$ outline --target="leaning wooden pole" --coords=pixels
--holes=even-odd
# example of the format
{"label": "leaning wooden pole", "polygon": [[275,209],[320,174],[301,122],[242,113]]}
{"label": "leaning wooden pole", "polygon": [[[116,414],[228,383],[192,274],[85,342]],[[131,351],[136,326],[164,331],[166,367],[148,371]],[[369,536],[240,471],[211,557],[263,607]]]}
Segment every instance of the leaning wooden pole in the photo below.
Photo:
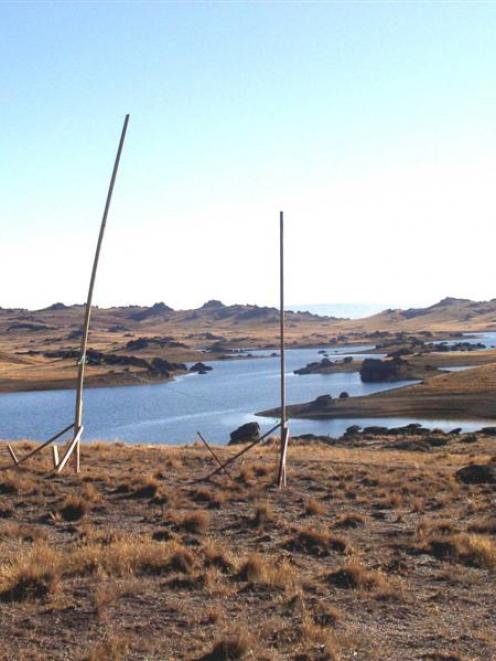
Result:
{"label": "leaning wooden pole", "polygon": [[289,431],[287,423],[286,406],[286,387],[285,364],[285,316],[284,309],[285,305],[284,298],[284,215],[281,210],[279,218],[280,232],[280,339],[280,412],[281,438],[278,483],[279,488],[286,486],[286,459],[289,435]]}
{"label": "leaning wooden pole", "polygon": [[95,281],[104,234],[114,188],[129,121],[129,113],[124,120],[117,152],[115,159],[102,218],[91,274],[86,305],[81,343],[77,382],[74,429],[74,436],[57,468],[59,472],[63,469],[71,453],[75,450],[75,471],[79,473],[80,465],[80,438],[83,425],[83,399],[85,368],[89,330]]}

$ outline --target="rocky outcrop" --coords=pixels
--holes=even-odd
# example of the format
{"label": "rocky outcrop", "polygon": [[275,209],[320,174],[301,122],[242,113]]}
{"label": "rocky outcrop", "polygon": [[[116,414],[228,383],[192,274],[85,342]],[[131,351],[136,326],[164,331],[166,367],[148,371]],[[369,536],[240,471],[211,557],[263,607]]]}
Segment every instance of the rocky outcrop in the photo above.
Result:
{"label": "rocky outcrop", "polygon": [[386,360],[374,359],[365,359],[362,363],[360,370],[360,375],[361,379],[364,383],[387,382],[403,380],[421,380],[437,373],[441,371],[429,365],[421,366],[415,366],[397,356],[391,359]]}
{"label": "rocky outcrop", "polygon": [[241,426],[232,432],[231,431],[229,445],[246,442],[251,442],[260,439],[260,425],[256,422],[250,422]]}
{"label": "rocky outcrop", "polygon": [[318,409],[325,409],[332,405],[332,397],[329,393],[324,395],[319,396],[313,401],[314,406]]}
{"label": "rocky outcrop", "polygon": [[[176,372],[186,372],[187,368],[185,364],[181,363],[173,363],[156,356],[150,361],[131,355],[127,355],[101,352],[93,349],[88,349],[86,356],[86,363],[93,366],[102,365],[116,365],[128,367],[133,366],[142,368],[153,374],[167,378],[171,376]],[[45,352],[44,356],[50,358],[73,359],[80,360],[80,350],[57,350]]]}
{"label": "rocky outcrop", "polygon": [[18,322],[10,325],[6,330],[8,332],[21,330],[22,331],[26,331],[37,332],[47,330],[55,330],[55,327],[43,324],[23,322]]}
{"label": "rocky outcrop", "polygon": [[353,358],[349,357],[339,361],[332,361],[328,358],[324,358],[319,362],[312,362],[306,365],[305,367],[294,370],[294,373],[299,375],[314,374],[329,374],[341,371],[355,371],[355,367],[359,365],[353,365]]}
{"label": "rocky outcrop", "polygon": [[456,477],[465,484],[478,484],[487,483],[496,484],[496,464],[472,464],[474,465],[469,465],[462,468],[456,472]]}
{"label": "rocky outcrop", "polygon": [[135,321],[142,321],[155,316],[161,316],[172,313],[173,309],[165,304],[164,302],[158,302],[148,308],[145,308],[129,314],[129,318]]}
{"label": "rocky outcrop", "polygon": [[147,348],[151,345],[156,345],[161,347],[180,348],[189,348],[184,343],[177,341],[170,337],[140,337],[136,339],[128,341],[126,345],[126,348],[133,351],[140,350]]}
{"label": "rocky outcrop", "polygon": [[211,366],[205,365],[205,364],[201,362],[197,362],[189,368],[189,372],[202,374],[206,374],[213,369]]}

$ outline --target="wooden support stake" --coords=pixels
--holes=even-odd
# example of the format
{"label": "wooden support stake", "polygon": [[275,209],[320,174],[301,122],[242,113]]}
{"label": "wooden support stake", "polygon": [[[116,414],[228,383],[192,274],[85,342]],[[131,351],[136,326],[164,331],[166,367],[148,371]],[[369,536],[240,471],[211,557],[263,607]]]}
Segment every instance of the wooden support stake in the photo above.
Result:
{"label": "wooden support stake", "polygon": [[76,432],[74,437],[65,451],[64,455],[61,460],[57,465],[56,469],[59,474],[62,471],[71,455],[78,444],[82,433],[84,428],[82,425]]}
{"label": "wooden support stake", "polygon": [[286,485],[286,460],[289,437],[289,430],[287,426],[286,405],[286,388],[285,365],[285,322],[284,299],[284,215],[281,210],[279,218],[280,223],[280,326],[280,397],[281,403],[280,407],[281,431],[281,437],[280,458],[278,476],[278,487],[281,488]]}
{"label": "wooden support stake", "polygon": [[197,434],[208,450],[221,469],[226,473],[231,480],[233,479],[231,475],[227,469],[222,463],[215,452],[210,446],[206,440],[199,431]]}
{"label": "wooden support stake", "polygon": [[286,459],[288,444],[289,430],[287,426],[281,429],[281,449],[279,469],[279,479],[278,486],[282,487],[286,486]]}
{"label": "wooden support stake", "polygon": [[10,455],[14,464],[17,465],[18,465],[19,462],[13,449],[9,443],[7,446]]}
{"label": "wooden support stake", "polygon": [[[83,419],[83,397],[85,366],[93,296],[97,270],[106,224],[115,183],[129,120],[129,114],[126,114],[115,159],[100,228],[94,259],[90,280],[86,305],[81,344],[77,382],[74,428],[79,436],[82,429]],[[75,471],[79,473],[80,465],[80,454],[79,441],[78,439],[75,457]],[[64,457],[63,461],[65,466]]]}
{"label": "wooden support stake", "polygon": [[[18,466],[22,464],[30,458],[52,443],[59,438],[68,431],[74,427],[74,423],[71,424],[47,440],[23,457],[18,460],[16,465]],[[5,466],[0,468],[0,470],[6,470],[10,468],[10,466]]]}
{"label": "wooden support stake", "polygon": [[261,437],[255,441],[254,441],[235,455],[222,464],[220,467],[215,470],[210,474],[204,478],[200,478],[197,482],[209,480],[227,466],[231,464],[248,451],[255,446],[259,444],[273,432],[280,427],[280,423],[278,423],[268,431]]}
{"label": "wooden support stake", "polygon": [[52,447],[53,459],[54,469],[56,469],[59,463],[59,458],[58,447],[57,445],[53,445]]}

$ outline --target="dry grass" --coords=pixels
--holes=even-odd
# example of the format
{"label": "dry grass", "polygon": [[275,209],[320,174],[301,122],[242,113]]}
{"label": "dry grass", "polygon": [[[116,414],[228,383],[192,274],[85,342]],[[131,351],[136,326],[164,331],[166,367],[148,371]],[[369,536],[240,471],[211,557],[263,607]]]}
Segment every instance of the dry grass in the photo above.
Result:
{"label": "dry grass", "polygon": [[260,527],[273,522],[275,517],[273,510],[269,502],[259,503],[256,507],[252,522],[255,527]]}
{"label": "dry grass", "polygon": [[297,581],[297,573],[289,561],[285,557],[281,560],[263,557],[259,554],[254,553],[241,563],[238,573],[238,578],[251,584],[261,586],[273,588],[278,588],[285,591],[289,591],[295,588]]}
{"label": "dry grass", "polygon": [[56,593],[59,587],[61,575],[61,557],[59,552],[45,544],[41,543],[36,545],[26,553],[17,558],[10,563],[2,566],[0,577],[0,600],[6,602],[18,602],[40,600],[47,600]]}
{"label": "dry grass", "polygon": [[206,533],[210,524],[210,516],[208,512],[204,510],[199,510],[191,513],[176,516],[172,519],[176,527],[180,530],[198,535]]}
{"label": "dry grass", "polygon": [[60,510],[60,515],[64,521],[73,522],[80,520],[87,512],[88,508],[88,501],[83,497],[75,495],[70,495],[65,500]]}
{"label": "dry grass", "polygon": [[461,533],[463,534],[450,535],[439,537],[432,537],[426,542],[423,548],[432,555],[441,560],[449,560],[480,568],[493,569],[496,567],[496,542],[489,537],[481,535]]}
{"label": "dry grass", "polygon": [[316,556],[326,556],[333,551],[341,554],[350,552],[350,548],[347,540],[343,537],[331,535],[325,531],[312,528],[301,528],[296,531],[295,535],[288,543],[288,547],[296,551]]}
{"label": "dry grass", "polygon": [[[54,660],[129,658],[221,658],[236,653],[237,634],[250,626],[256,637],[238,650],[246,658],[261,660],[375,659],[388,660],[422,658],[440,648],[454,649],[468,658],[496,658],[495,617],[493,490],[489,485],[453,486],[453,473],[467,461],[466,447],[477,461],[487,461],[481,445],[458,443],[451,452],[433,449],[431,454],[389,450],[383,438],[376,449],[291,444],[288,457],[288,488],[282,492],[273,488],[274,447],[260,448],[242,464],[248,484],[228,482],[223,475],[207,486],[191,485],[191,476],[205,474],[213,462],[203,449],[138,448],[103,444],[98,449],[82,446],[82,475],[42,479],[51,457],[34,459],[28,481],[0,496],[0,617],[5,655],[11,658],[46,658],[46,649]],[[62,507],[81,498],[84,515],[68,524],[60,514]],[[465,626],[473,611],[469,604],[477,600],[477,626]],[[392,509],[390,488],[401,498],[401,508]],[[422,514],[411,508],[415,498],[423,499]],[[233,448],[217,449],[223,459],[235,453]]]}
{"label": "dry grass", "polygon": [[253,656],[253,644],[250,637],[246,633],[238,632],[227,636],[216,642],[211,650],[200,657],[198,661],[234,661],[245,658],[249,655]]}
{"label": "dry grass", "polygon": [[321,515],[325,514],[326,510],[324,505],[313,498],[309,498],[305,503],[305,514],[308,516],[314,516]]}
{"label": "dry grass", "polygon": [[332,572],[325,577],[327,582],[334,587],[346,589],[356,589],[369,591],[378,589],[384,590],[388,587],[386,578],[381,572],[374,570],[369,570],[359,560],[351,560],[337,570]]}

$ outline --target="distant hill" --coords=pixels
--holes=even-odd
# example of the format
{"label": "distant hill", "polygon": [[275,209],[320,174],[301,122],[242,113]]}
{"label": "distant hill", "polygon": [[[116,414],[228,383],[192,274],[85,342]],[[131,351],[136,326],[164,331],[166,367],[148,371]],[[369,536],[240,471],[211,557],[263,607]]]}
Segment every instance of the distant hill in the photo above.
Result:
{"label": "distant hill", "polygon": [[[370,315],[370,309],[376,308],[376,304],[321,304],[310,306],[295,306],[286,313],[287,326],[297,337],[300,331],[318,336],[318,332],[331,333],[351,333],[364,334],[377,331],[471,331],[496,329],[496,299],[481,301],[447,297],[432,305],[424,308],[390,308],[380,311],[376,309]],[[113,332],[170,333],[198,331],[231,332],[251,334],[257,329],[257,334],[268,332],[272,335],[277,331],[279,316],[278,308],[248,304],[225,305],[220,300],[209,300],[197,309],[175,310],[163,302],[148,306],[133,305],[107,308],[95,307],[92,319],[92,329]],[[58,328],[67,332],[81,327],[83,306],[56,303],[43,309],[34,311],[22,309],[0,309],[0,335],[17,331],[25,333],[44,324],[52,330]],[[367,316],[356,318],[357,311],[368,309]],[[295,309],[311,307],[311,311]]]}
{"label": "distant hill", "polygon": [[317,304],[308,304],[288,305],[288,309],[295,311],[305,311],[322,316],[328,316],[349,319],[356,319],[366,317],[377,313],[387,308],[387,304],[363,303],[319,303]]}
{"label": "distant hill", "polygon": [[394,309],[387,309],[373,316],[359,320],[352,324],[355,330],[362,328],[370,330],[390,330],[394,329],[406,331],[428,330],[432,331],[451,330],[463,331],[492,330],[496,329],[496,298],[488,301],[473,301],[466,299],[447,297],[432,305],[424,308]]}

